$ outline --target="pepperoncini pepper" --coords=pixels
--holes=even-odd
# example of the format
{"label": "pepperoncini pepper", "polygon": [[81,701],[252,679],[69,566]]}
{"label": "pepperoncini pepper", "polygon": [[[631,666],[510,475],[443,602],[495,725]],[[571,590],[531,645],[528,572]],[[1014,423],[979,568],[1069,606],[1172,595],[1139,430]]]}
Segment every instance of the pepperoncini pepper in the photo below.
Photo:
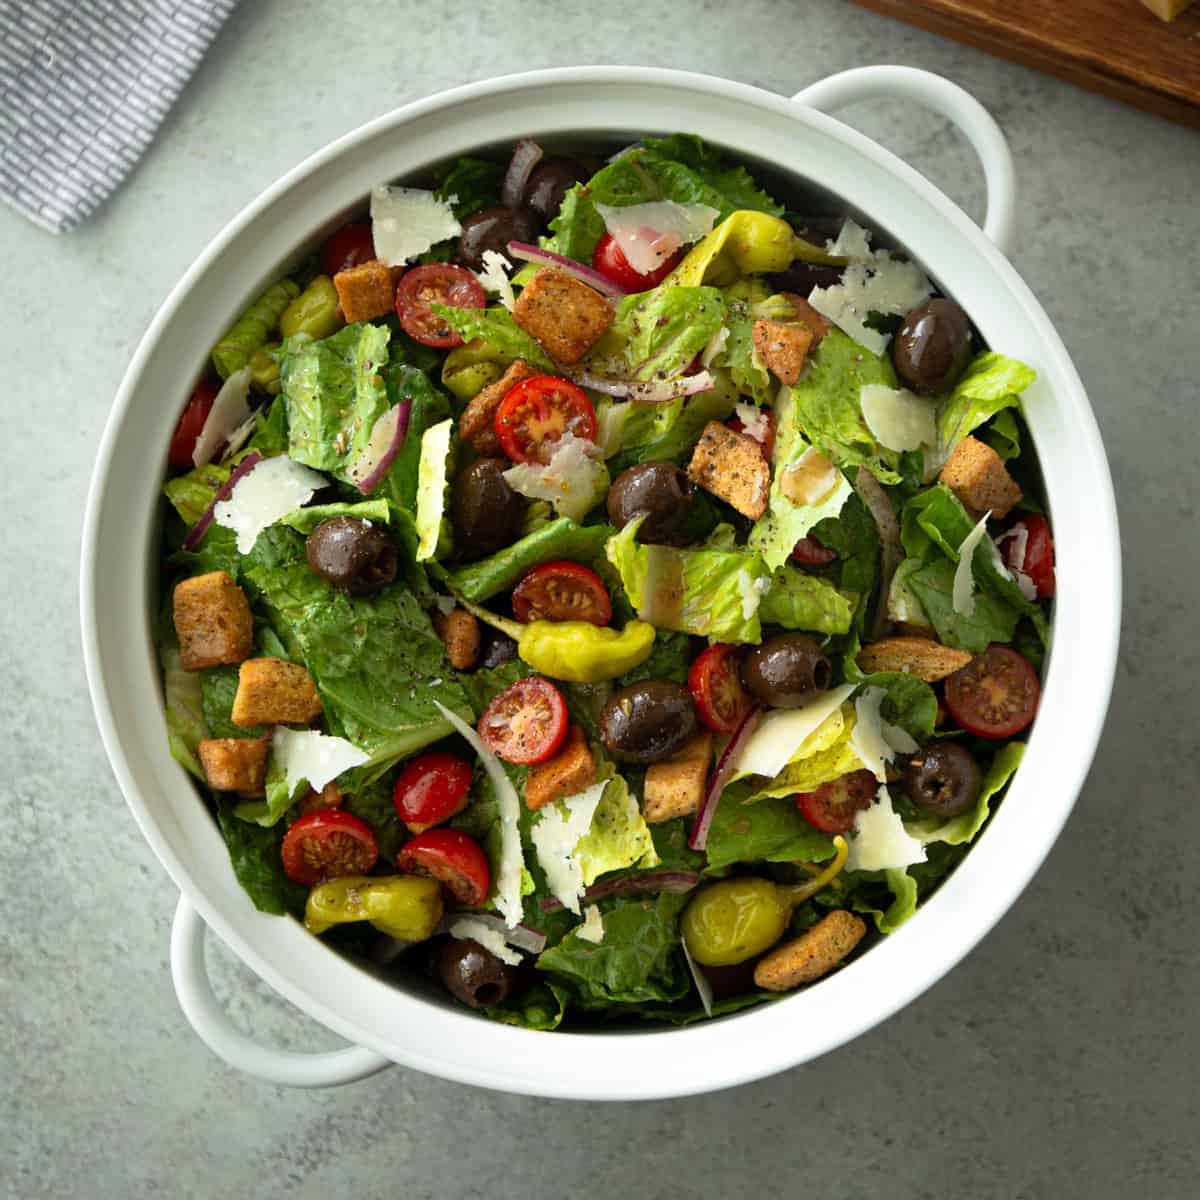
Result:
{"label": "pepperoncini pepper", "polygon": [[314,934],[321,934],[334,925],[367,920],[379,931],[402,941],[422,941],[432,936],[444,912],[440,884],[434,879],[413,875],[385,877],[347,876],[328,881],[313,888],[306,902],[305,925]]}
{"label": "pepperoncini pepper", "polygon": [[484,388],[500,378],[511,358],[478,337],[451,350],[447,355],[442,367],[441,382],[460,401],[469,401]]}
{"label": "pepperoncini pepper", "polygon": [[328,276],[317,275],[299,296],[292,300],[280,317],[279,326],[281,335],[286,339],[302,332],[315,339],[322,339],[331,335],[339,329],[343,323],[339,306],[340,301],[334,284]]}
{"label": "pepperoncini pepper", "polygon": [[252,384],[270,394],[278,394],[281,389],[280,366],[276,355],[280,348],[280,343],[270,343],[257,349],[250,358],[247,364],[251,373]]}

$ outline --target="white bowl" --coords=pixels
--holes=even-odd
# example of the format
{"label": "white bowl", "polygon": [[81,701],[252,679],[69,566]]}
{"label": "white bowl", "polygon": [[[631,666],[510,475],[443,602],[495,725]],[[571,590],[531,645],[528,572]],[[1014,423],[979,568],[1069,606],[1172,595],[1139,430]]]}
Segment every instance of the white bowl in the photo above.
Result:
{"label": "white bowl", "polygon": [[[393,1061],[447,1078],[510,1091],[583,1099],[647,1099],[707,1091],[750,1080],[811,1059],[864,1032],[921,993],[963,957],[1012,904],[1050,850],[1082,785],[1101,729],[1114,674],[1120,610],[1118,529],[1107,462],[1082,384],[1047,315],[995,245],[937,189],[879,145],[809,106],[742,85],[691,74],[639,68],[595,68],[537,72],[460,88],[398,110],[339,140],[280,180],[222,230],[173,291],[143,339],[120,388],[101,444],[85,517],[81,607],[85,658],[96,715],[114,772],[140,828],[182,893],[172,961],[184,1010],[207,1042],[229,1061],[268,1079],[309,1086],[355,1079]],[[1025,412],[1040,457],[1056,534],[1058,578],[1054,638],[1040,711],[1024,762],[1003,804],[958,869],[906,925],[835,975],[783,1001],[695,1027],[547,1034],[502,1026],[385,982],[328,949],[295,922],[256,912],[234,878],[222,839],[190,781],[169,755],[153,644],[160,468],[182,395],[232,314],[306,242],[331,228],[375,186],[485,145],[508,146],[521,136],[610,138],[673,130],[695,131],[733,155],[773,163],[845,200],[874,229],[894,237],[965,307],[990,345],[1033,364],[1039,379],[1025,396]],[[307,1057],[264,1050],[234,1031],[213,1000],[203,969],[197,914],[255,971],[296,1006],[355,1044],[345,1051]],[[833,107],[868,94],[902,97],[938,108],[973,139],[989,176],[989,232],[1002,241],[1012,218],[1011,168],[1003,138],[986,113],[954,84],[902,68],[868,68],[819,84],[800,98]]]}

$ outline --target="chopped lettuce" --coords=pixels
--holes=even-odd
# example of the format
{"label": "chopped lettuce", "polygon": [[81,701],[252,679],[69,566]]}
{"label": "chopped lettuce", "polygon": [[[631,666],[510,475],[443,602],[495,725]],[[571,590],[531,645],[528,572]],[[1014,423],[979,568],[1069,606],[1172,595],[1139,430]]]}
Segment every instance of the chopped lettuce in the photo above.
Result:
{"label": "chopped lettuce", "polygon": [[408,400],[411,406],[407,431],[399,451],[382,484],[382,495],[415,517],[418,491],[418,475],[422,436],[428,429],[451,416],[450,403],[444,392],[434,385],[423,371],[402,363],[393,363],[387,369],[384,374],[389,406],[394,406],[402,400]]}
{"label": "chopped lettuce", "polygon": [[306,535],[310,533],[322,522],[333,517],[346,516],[386,526],[392,516],[387,500],[376,499],[356,502],[338,502],[299,508],[283,516],[278,523]]}
{"label": "chopped lettuce", "polygon": [[715,871],[739,862],[821,862],[833,857],[835,850],[830,836],[815,829],[801,817],[791,796],[751,800],[752,790],[749,783],[741,782],[726,788],[717,807],[707,841],[708,868]]}
{"label": "chopped lettuce", "polygon": [[197,523],[212,503],[217,493],[228,481],[231,471],[229,467],[211,463],[168,480],[163,488],[164,494],[182,520],[190,527]]}
{"label": "chopped lettuce", "polygon": [[806,741],[780,773],[770,780],[753,784],[749,800],[756,800],[794,797],[797,793],[811,791],[846,774],[862,769],[863,765],[850,742],[856,720],[853,706],[846,705]]}
{"label": "chopped lettuce", "polygon": [[827,580],[806,574],[796,568],[783,566],[773,573],[769,588],[763,597],[759,609],[760,620],[765,624],[776,624],[790,630],[804,630],[830,634],[841,634],[850,631],[855,604]]}
{"label": "chopped lettuce", "polygon": [[933,626],[938,640],[944,644],[973,653],[982,653],[992,642],[1011,643],[1020,613],[1004,601],[985,591],[976,594],[973,612],[968,616],[956,610],[953,603],[954,565],[947,559],[926,562],[906,576],[906,582]]}
{"label": "chopped lettuce", "polygon": [[204,714],[201,680],[197,673],[185,671],[182,666],[179,645],[169,613],[161,623],[159,654],[163,675],[165,713],[170,753],[181,766],[203,783],[206,779],[197,754],[200,739],[210,736]]}
{"label": "chopped lettuce", "polygon": [[724,345],[713,361],[715,366],[728,368],[734,383],[741,394],[762,405],[770,404],[774,388],[774,382],[753,346],[753,326],[756,318],[753,306],[769,299],[769,288],[759,277],[750,277],[724,289],[727,311],[725,326],[728,332]]}
{"label": "chopped lettuce", "polygon": [[481,209],[498,205],[505,169],[501,164],[487,160],[466,156],[458,159],[453,163],[433,193],[438,199],[449,203],[456,218],[461,219],[474,213]]}
{"label": "chopped lettuce", "polygon": [[834,566],[841,590],[860,597],[855,619],[858,629],[864,626],[870,597],[874,588],[878,570],[880,544],[877,526],[860,497],[856,494],[849,497],[837,517],[824,519],[812,527],[811,533],[822,545],[836,552],[839,556]]}
{"label": "chopped lettuce", "polygon": [[496,362],[510,362],[520,358],[533,367],[548,371],[555,370],[554,365],[535,339],[518,326],[507,308],[498,305],[483,309],[451,307],[435,304],[433,310],[467,342],[477,338],[488,344],[496,353]]}
{"label": "chopped lettuce", "polygon": [[654,867],[658,861],[650,831],[641,813],[637,798],[631,794],[626,780],[618,775],[609,780],[593,816],[591,826],[575,847],[574,854],[580,868],[584,885],[588,886],[604,874],[630,867]]}
{"label": "chopped lettuce", "polygon": [[220,738],[258,738],[268,731],[263,726],[243,727],[232,722],[232,709],[239,682],[239,667],[230,665],[214,667],[195,674],[200,684],[202,710],[209,737]]}
{"label": "chopped lettuce", "polygon": [[259,910],[276,915],[299,914],[303,912],[308,892],[307,888],[288,879],[283,870],[280,849],[285,830],[283,826],[264,827],[241,820],[228,807],[221,805],[217,811],[218,825],[228,848],[232,867],[239,883]]}
{"label": "chopped lettuce", "polygon": [[938,416],[938,446],[937,461],[928,464],[927,474],[932,475],[962,440],[985,422],[1003,410],[1019,406],[1019,395],[1036,380],[1036,372],[1024,363],[990,351],[976,356],[951,394],[944,402]]}

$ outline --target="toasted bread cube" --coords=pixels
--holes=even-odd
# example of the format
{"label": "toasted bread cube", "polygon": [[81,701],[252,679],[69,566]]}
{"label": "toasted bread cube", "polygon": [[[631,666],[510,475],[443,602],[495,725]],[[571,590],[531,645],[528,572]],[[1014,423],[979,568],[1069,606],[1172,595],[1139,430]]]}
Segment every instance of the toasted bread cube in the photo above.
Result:
{"label": "toasted bread cube", "polygon": [[343,314],[347,323],[374,319],[388,315],[393,311],[395,300],[391,269],[376,258],[335,274],[333,280]]}
{"label": "toasted bread cube", "polygon": [[936,682],[968,665],[973,657],[970,653],[945,646],[929,638],[905,636],[898,636],[880,640],[864,647],[858,652],[857,664],[864,673],[891,672],[902,672],[928,683]]}
{"label": "toasted bread cube", "polygon": [[764,457],[760,443],[748,435],[731,430],[719,422],[713,421],[708,423],[694,449],[687,473],[691,480],[725,501],[748,519],[757,520],[766,510],[770,485],[770,469]]}
{"label": "toasted bread cube", "polygon": [[829,333],[832,327],[829,321],[817,310],[810,303],[806,298],[794,293],[785,292],[780,293],[792,306],[796,314],[796,319],[806,325],[813,335],[813,344],[811,349],[815,350],[820,341]]}
{"label": "toasted bread cube", "polygon": [[319,792],[315,791],[310,788],[305,795],[301,797],[296,806],[296,812],[299,817],[322,809],[339,808],[342,804],[344,799],[335,781],[331,781]]}
{"label": "toasted bread cube", "polygon": [[768,991],[781,992],[818,979],[833,968],[855,948],[866,932],[866,924],[862,919],[846,910],[833,910],[801,935],[773,949],[756,963],[753,979],[756,985]]}
{"label": "toasted bread cube", "polygon": [[559,269],[548,267],[540,270],[523,290],[515,303],[513,314],[515,322],[535,339],[555,362],[569,365],[578,362],[613,323],[614,311],[612,304],[598,292]]}
{"label": "toasted bread cube", "polygon": [[754,348],[769,370],[783,383],[790,386],[799,380],[813,341],[813,332],[804,324],[760,319],[753,322],[752,335]]}
{"label": "toasted bread cube", "polygon": [[978,518],[989,511],[993,519],[1003,519],[1022,498],[1022,492],[1005,467],[1003,461],[992,447],[972,436],[967,436],[957,445],[942,469],[939,477],[955,494],[972,515]]}
{"label": "toasted bread cube", "polygon": [[552,758],[531,767],[526,783],[525,796],[527,809],[535,811],[555,800],[579,794],[596,782],[596,770],[594,758],[582,730],[576,724],[571,724],[562,745]]}
{"label": "toasted bread cube", "polygon": [[306,668],[277,658],[266,657],[246,660],[240,667],[238,685],[232,708],[232,722],[238,726],[247,727],[263,724],[307,724],[322,714],[322,704],[313,680]]}
{"label": "toasted bread cube", "polygon": [[508,391],[518,383],[539,373],[522,360],[518,359],[511,364],[500,379],[482,389],[469,403],[459,419],[459,433],[482,457],[500,457],[503,452],[495,432],[494,423],[496,412]]}
{"label": "toasted bread cube", "polygon": [[208,784],[213,790],[233,792],[249,797],[260,796],[265,793],[269,738],[239,738],[201,739],[198,746],[198,755]]}
{"label": "toasted bread cube", "polygon": [[480,624],[474,615],[461,608],[456,608],[448,613],[435,612],[433,616],[434,629],[445,645],[450,665],[457,670],[469,670],[475,667],[480,652],[481,638]]}
{"label": "toasted bread cube", "polygon": [[224,664],[236,664],[247,658],[253,649],[253,620],[245,594],[227,572],[216,571],[184,580],[176,585],[173,595],[173,618],[180,645],[181,662],[185,671],[196,671]]}
{"label": "toasted bread cube", "polygon": [[643,792],[643,814],[647,823],[660,823],[693,813],[697,810],[703,797],[713,750],[712,733],[705,731],[695,736],[674,757],[650,765],[646,770]]}

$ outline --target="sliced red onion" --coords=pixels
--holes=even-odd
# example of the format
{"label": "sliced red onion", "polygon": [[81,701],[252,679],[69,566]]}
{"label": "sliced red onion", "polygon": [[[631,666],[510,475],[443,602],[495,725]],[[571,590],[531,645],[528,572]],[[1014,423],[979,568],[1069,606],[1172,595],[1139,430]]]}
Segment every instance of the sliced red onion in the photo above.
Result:
{"label": "sliced red onion", "polygon": [[568,376],[580,386],[617,398],[626,398],[642,404],[657,404],[711,390],[715,385],[715,379],[710,372],[703,370],[691,375],[685,375],[670,379],[649,381],[619,380],[594,375],[586,371],[573,372]]}
{"label": "sliced red onion", "polygon": [[733,773],[742,750],[757,726],[762,712],[756,707],[750,711],[737,728],[719,759],[717,765],[699,809],[688,840],[688,848],[702,852],[706,847],[708,833],[722,792]]}
{"label": "sliced red onion", "polygon": [[887,601],[893,577],[902,557],[899,526],[892,504],[881,484],[867,468],[859,466],[855,476],[854,488],[875,522],[881,540],[881,553],[879,601],[871,628],[867,632],[867,642],[877,641],[882,637],[888,624]]}
{"label": "sliced red onion", "polygon": [[367,495],[381,482],[397,456],[404,442],[411,412],[411,399],[402,399],[397,405],[391,408],[376,421],[365,447],[350,465],[347,473],[362,494]]}
{"label": "sliced red onion", "polygon": [[694,960],[689,950],[685,939],[681,939],[681,944],[687,964],[707,1017],[711,1018],[713,1014],[713,993],[711,984],[701,968]]}
{"label": "sliced red onion", "polygon": [[467,919],[478,922],[494,930],[503,936],[507,944],[532,955],[539,955],[545,947],[547,940],[546,935],[524,924],[518,924],[510,929],[503,918],[498,913],[465,911],[447,914],[439,924],[438,931],[442,933],[449,932],[451,925],[460,920]]}
{"label": "sliced red onion", "polygon": [[504,177],[501,190],[501,202],[504,206],[515,209],[521,206],[530,174],[543,156],[543,149],[533,139],[520,139],[515,147]]}
{"label": "sliced red onion", "polygon": [[251,414],[247,400],[251,384],[251,373],[248,367],[244,367],[229,376],[223,383],[215,398],[195,443],[192,456],[193,467],[201,467],[210,463],[223,443],[228,443],[235,431],[245,423]]}
{"label": "sliced red onion", "polygon": [[[664,893],[685,894],[697,886],[701,880],[701,876],[695,872],[683,870],[666,869],[647,871],[597,883],[585,890],[583,897],[587,902],[614,896],[649,893]],[[565,906],[557,898],[547,897],[540,901],[541,910],[548,913],[562,910]]]}
{"label": "sliced red onion", "polygon": [[190,551],[196,548],[213,519],[217,504],[229,498],[235,487],[262,459],[262,455],[257,451],[252,451],[231,473],[230,477],[215,495],[205,512],[189,532],[182,545],[183,550]]}
{"label": "sliced red onion", "polygon": [[511,240],[507,247],[510,256],[519,260],[533,263],[540,266],[549,266],[558,268],[604,295],[612,299],[620,299],[628,293],[597,271],[573,260],[531,244]]}

